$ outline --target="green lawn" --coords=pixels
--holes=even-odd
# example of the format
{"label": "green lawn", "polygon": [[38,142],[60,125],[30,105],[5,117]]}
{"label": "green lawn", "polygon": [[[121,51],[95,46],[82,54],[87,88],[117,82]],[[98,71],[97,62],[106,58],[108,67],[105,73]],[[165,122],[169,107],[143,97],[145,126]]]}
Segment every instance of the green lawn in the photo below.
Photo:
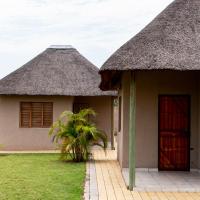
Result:
{"label": "green lawn", "polygon": [[79,163],[63,162],[59,160],[59,154],[14,154],[12,155],[0,155],[0,200],[77,200],[82,199],[84,183],[85,173],[85,163]]}

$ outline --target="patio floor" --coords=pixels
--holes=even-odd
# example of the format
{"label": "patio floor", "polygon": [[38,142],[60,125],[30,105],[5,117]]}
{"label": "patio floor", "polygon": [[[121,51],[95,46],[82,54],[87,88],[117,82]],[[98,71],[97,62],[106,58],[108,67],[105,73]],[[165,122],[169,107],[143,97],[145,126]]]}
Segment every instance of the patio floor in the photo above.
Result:
{"label": "patio floor", "polygon": [[[149,171],[151,172],[145,171],[136,171],[136,190],[141,191],[145,190],[146,191],[162,191],[175,192],[200,192],[200,173],[198,172],[169,172]],[[122,172],[124,178],[127,186],[128,184],[128,169],[123,169]]]}
{"label": "patio floor", "polygon": [[92,200],[200,200],[200,193],[196,192],[166,192],[161,190],[156,192],[152,191],[142,190],[144,191],[136,191],[138,190],[131,191],[127,190],[127,188],[124,179],[123,179],[120,167],[116,159],[116,151],[108,150],[106,156],[103,150],[93,150],[94,162],[89,163],[87,166],[87,177],[88,181],[86,181],[85,198],[87,200],[91,199]]}

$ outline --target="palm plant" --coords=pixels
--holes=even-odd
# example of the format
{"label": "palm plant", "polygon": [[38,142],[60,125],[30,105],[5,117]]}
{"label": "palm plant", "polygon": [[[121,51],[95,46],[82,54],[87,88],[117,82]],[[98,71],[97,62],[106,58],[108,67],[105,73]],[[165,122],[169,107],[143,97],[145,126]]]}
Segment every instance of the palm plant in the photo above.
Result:
{"label": "palm plant", "polygon": [[69,155],[70,155],[73,161],[79,162],[83,161],[88,160],[89,155],[91,146],[96,145],[100,146],[105,149],[107,148],[107,138],[106,134],[102,131],[96,128],[95,124],[91,122],[91,117],[93,117],[97,114],[91,109],[82,109],[79,113],[75,113],[68,111],[63,112],[59,118],[52,126],[50,129],[49,134],[51,136],[53,136],[53,141],[57,144],[58,144],[61,149],[62,156]]}

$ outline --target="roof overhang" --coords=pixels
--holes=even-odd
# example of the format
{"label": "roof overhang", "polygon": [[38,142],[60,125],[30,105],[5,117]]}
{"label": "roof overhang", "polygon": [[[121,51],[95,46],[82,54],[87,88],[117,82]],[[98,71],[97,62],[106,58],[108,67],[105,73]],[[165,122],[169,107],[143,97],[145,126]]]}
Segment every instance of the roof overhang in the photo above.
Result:
{"label": "roof overhang", "polygon": [[104,71],[100,71],[99,73],[101,76],[101,82],[99,86],[101,90],[105,91],[110,90],[116,90],[120,88],[121,83],[121,79],[122,71],[118,71],[114,70],[115,71],[109,70],[102,70]]}

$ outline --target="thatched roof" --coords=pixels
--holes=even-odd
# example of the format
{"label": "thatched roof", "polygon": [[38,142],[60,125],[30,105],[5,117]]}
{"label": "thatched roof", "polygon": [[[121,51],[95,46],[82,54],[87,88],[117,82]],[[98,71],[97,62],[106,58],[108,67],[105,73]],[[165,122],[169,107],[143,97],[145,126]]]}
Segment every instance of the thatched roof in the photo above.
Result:
{"label": "thatched roof", "polygon": [[176,0],[171,4],[148,25],[138,34],[126,43],[113,54],[105,63],[99,72],[102,74],[107,70],[155,70],[159,69],[182,70],[200,70],[200,0]]}
{"label": "thatched roof", "polygon": [[100,76],[98,73],[98,68],[81,55],[77,50],[70,46],[56,46],[54,45],[47,49],[23,66],[1,80],[0,81],[0,94],[11,95],[55,95],[78,96],[96,96],[113,95],[116,93],[110,92],[104,92],[99,89],[98,86],[100,82]]}

